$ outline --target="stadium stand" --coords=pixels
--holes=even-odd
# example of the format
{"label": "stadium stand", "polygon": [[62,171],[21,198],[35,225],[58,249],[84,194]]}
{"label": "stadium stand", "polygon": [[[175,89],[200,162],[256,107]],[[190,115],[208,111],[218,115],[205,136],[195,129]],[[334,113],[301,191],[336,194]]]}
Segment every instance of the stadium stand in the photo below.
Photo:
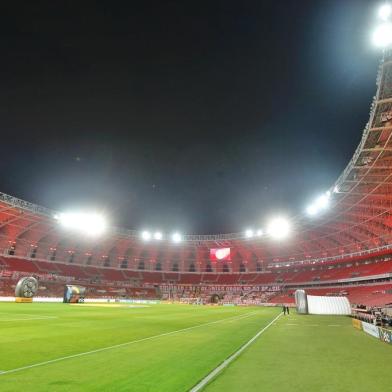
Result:
{"label": "stadium stand", "polygon": [[221,303],[250,304],[272,303],[277,304],[294,302],[293,294],[295,289],[305,287],[309,294],[320,295],[347,295],[352,303],[359,303],[369,306],[384,305],[392,302],[392,282],[392,263],[392,259],[388,256],[354,263],[350,261],[331,262],[316,266],[314,265],[301,267],[275,268],[257,273],[183,273],[160,271],[139,271],[63,263],[52,261],[37,260],[2,256],[0,260],[0,296],[11,295],[19,276],[34,275],[40,282],[39,294],[45,296],[54,296],[62,293],[65,282],[77,282],[87,287],[87,296],[118,298],[134,297],[163,298],[174,300],[190,300],[201,299],[205,302],[210,302],[212,294],[219,293]]}
{"label": "stadium stand", "polygon": [[[115,228],[98,240],[88,240],[70,232],[65,235],[55,218],[56,212],[0,192],[0,255],[0,286],[2,294],[10,292],[18,276],[29,274],[36,276],[47,295],[60,292],[59,287],[68,281],[77,281],[87,286],[90,294],[122,297],[137,296],[210,301],[214,293],[221,302],[230,301],[240,304],[253,303],[292,303],[294,289],[299,288],[326,294],[346,292],[352,302],[381,305],[391,302],[392,260],[392,186],[390,182],[392,171],[392,127],[390,101],[392,97],[392,51],[386,50],[380,67],[375,98],[371,106],[370,118],[357,149],[344,171],[329,190],[330,208],[326,213],[313,219],[302,215],[296,218],[295,231],[289,240],[276,243],[267,236],[255,237],[239,233],[208,235],[184,235],[181,242],[172,243],[168,240],[145,242],[137,231]],[[210,252],[217,247],[225,248],[225,262],[211,259]]]}

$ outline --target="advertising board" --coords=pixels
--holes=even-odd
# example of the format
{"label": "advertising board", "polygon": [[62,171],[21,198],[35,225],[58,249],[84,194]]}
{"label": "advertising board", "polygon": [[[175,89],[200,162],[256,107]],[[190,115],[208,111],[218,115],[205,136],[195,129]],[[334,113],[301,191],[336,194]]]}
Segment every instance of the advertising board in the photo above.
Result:
{"label": "advertising board", "polygon": [[372,324],[367,323],[362,321],[362,327],[364,331],[370,335],[375,337],[377,338],[381,337],[379,335],[379,328],[376,326]]}

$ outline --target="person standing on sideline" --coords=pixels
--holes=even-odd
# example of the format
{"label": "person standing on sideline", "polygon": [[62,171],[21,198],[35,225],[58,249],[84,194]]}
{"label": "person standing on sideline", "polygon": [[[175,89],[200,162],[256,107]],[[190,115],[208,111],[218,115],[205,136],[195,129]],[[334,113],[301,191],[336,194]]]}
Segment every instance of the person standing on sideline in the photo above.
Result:
{"label": "person standing on sideline", "polygon": [[285,316],[286,314],[286,307],[287,306],[283,305],[283,312]]}
{"label": "person standing on sideline", "polygon": [[290,313],[289,308],[290,307],[286,306],[287,315],[291,314]]}

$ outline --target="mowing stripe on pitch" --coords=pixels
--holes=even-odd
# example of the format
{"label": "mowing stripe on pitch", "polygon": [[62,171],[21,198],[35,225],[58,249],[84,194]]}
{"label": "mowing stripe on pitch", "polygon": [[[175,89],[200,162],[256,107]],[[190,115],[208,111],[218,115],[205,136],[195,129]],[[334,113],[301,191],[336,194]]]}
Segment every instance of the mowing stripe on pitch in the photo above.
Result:
{"label": "mowing stripe on pitch", "polygon": [[29,365],[4,371],[0,373],[0,376],[21,371],[54,363],[66,360],[80,357],[110,350],[124,347],[138,343],[163,337],[168,336],[187,331],[205,326],[216,324],[232,320],[239,320],[257,314],[261,313],[258,311],[254,311],[239,316],[235,316],[222,319],[185,328],[152,336],[114,345],[76,354],[74,354],[50,360]]}
{"label": "mowing stripe on pitch", "polygon": [[247,342],[243,345],[233,354],[225,360],[189,391],[191,392],[197,392],[201,390],[236,358],[247,348],[264,332],[280,317],[283,315],[280,313],[267,325],[258,332]]}

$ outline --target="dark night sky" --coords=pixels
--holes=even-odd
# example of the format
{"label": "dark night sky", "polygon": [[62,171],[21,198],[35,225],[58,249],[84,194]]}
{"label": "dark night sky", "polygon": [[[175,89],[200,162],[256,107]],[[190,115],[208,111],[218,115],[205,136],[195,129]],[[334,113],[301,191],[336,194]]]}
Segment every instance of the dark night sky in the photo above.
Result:
{"label": "dark night sky", "polygon": [[188,233],[208,233],[242,231],[246,226],[260,224],[274,211],[297,215],[317,193],[330,187],[347,163],[360,139],[375,89],[376,72],[380,54],[371,44],[369,36],[375,22],[375,1],[348,0],[232,1],[94,1],[16,1],[0,8],[0,120],[1,140],[0,191],[58,210],[78,206],[93,206],[105,210],[114,225],[137,229],[147,228],[178,229]]}

